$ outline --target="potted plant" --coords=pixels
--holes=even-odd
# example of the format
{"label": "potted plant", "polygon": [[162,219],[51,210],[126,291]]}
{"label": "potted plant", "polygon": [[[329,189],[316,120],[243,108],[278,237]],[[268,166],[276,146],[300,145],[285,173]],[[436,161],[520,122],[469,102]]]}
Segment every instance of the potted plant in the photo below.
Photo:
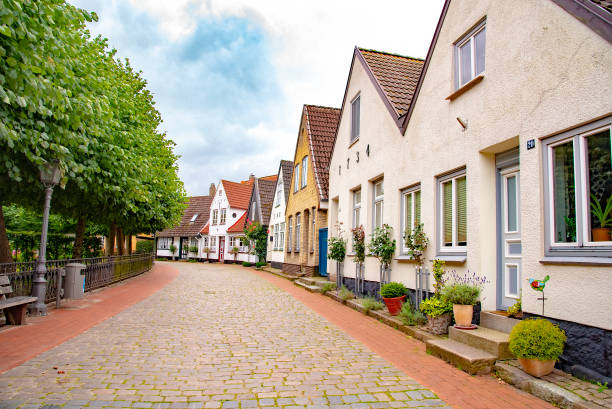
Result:
{"label": "potted plant", "polygon": [[236,259],[237,255],[239,252],[239,248],[235,246],[229,250],[229,253],[233,255],[234,261],[234,263],[236,263]]}
{"label": "potted plant", "polygon": [[563,330],[546,319],[539,318],[537,319],[530,319],[521,321],[514,326],[509,336],[509,349],[518,359],[524,371],[536,377],[540,377],[550,373],[554,367],[555,362],[563,352],[564,344],[567,338]]}
{"label": "potted plant", "polygon": [[173,261],[176,259],[174,258],[177,250],[177,248],[174,244],[170,244],[169,249],[172,255],[172,259]]}
{"label": "potted plant", "polygon": [[365,232],[362,225],[359,226],[351,230],[353,238],[354,262],[356,266],[355,277],[355,292],[358,294],[364,292],[363,273],[363,263],[365,260]]}
{"label": "potted plant", "polygon": [[342,284],[342,275],[341,271],[343,262],[346,256],[346,246],[347,242],[342,236],[342,231],[339,226],[337,226],[338,236],[329,238],[328,243],[329,251],[328,256],[330,260],[336,261],[336,286],[341,288]]}
{"label": "potted plant", "polygon": [[420,305],[420,309],[427,317],[429,329],[434,334],[439,335],[447,333],[451,320],[450,312],[452,311],[452,305],[446,300],[441,297],[435,296],[422,301]]}
{"label": "potted plant", "polygon": [[390,315],[394,316],[398,314],[401,309],[404,302],[406,298],[407,288],[403,284],[396,282],[390,282],[381,286],[380,294],[383,300],[386,305]]}
{"label": "potted plant", "polygon": [[208,247],[204,247],[202,251],[206,256],[207,261],[208,259],[208,257],[210,252],[210,248]]}
{"label": "potted plant", "polygon": [[199,246],[195,245],[193,246],[189,246],[189,253],[194,254],[196,257],[197,259],[198,247]]}
{"label": "potted plant", "polygon": [[408,250],[408,255],[420,265],[423,263],[422,257],[429,243],[429,240],[423,230],[423,223],[417,224],[412,228],[408,227],[404,234],[404,239],[405,245]]}
{"label": "potted plant", "polygon": [[389,281],[390,277],[390,267],[389,267],[396,249],[396,240],[392,238],[392,227],[384,223],[381,227],[375,229],[375,230],[371,237],[368,247],[370,254],[376,257],[380,263],[380,279],[379,281],[381,285],[384,283]]}
{"label": "potted plant", "polygon": [[442,290],[441,295],[444,299],[453,305],[453,312],[456,324],[455,327],[461,329],[470,329],[476,327],[472,325],[473,307],[478,300],[481,292],[481,288],[475,285],[455,283],[455,284],[445,286]]}
{"label": "potted plant", "polygon": [[610,241],[610,233],[612,225],[612,219],[610,215],[612,211],[612,195],[608,197],[605,208],[602,208],[601,203],[593,193],[591,193],[591,200],[590,204],[592,213],[598,220],[600,227],[596,228],[592,228],[592,241]]}

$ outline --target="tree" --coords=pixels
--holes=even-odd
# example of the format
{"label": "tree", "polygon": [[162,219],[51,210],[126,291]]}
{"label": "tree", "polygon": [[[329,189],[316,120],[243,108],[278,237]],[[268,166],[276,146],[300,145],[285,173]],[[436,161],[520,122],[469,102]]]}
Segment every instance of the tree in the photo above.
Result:
{"label": "tree", "polygon": [[252,222],[247,219],[247,224],[244,230],[245,235],[247,239],[255,245],[254,251],[258,258],[258,261],[261,262],[266,260],[267,245],[267,233],[263,226],[258,222]]}

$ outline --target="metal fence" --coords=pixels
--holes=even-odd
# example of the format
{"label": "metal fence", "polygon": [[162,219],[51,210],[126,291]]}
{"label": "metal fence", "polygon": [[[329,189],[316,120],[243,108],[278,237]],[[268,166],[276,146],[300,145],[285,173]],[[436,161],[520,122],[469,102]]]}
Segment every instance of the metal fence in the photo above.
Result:
{"label": "metal fence", "polygon": [[[68,263],[82,263],[87,267],[82,271],[85,275],[85,291],[89,291],[144,273],[152,268],[155,253],[138,253],[130,255],[78,259],[52,260],[46,262],[47,271],[45,275],[47,282],[45,304],[55,301],[57,297],[57,286],[58,272]],[[19,263],[0,263],[0,275],[8,275],[13,291],[12,296],[23,296],[32,294],[32,282],[35,276],[36,262],[21,262]]]}

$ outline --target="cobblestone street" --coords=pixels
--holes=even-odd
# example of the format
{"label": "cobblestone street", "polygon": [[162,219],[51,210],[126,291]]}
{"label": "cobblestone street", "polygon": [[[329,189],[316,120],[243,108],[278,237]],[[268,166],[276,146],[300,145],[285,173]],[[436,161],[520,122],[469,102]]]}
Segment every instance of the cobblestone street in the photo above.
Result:
{"label": "cobblestone street", "polygon": [[291,296],[245,268],[218,264],[172,263],[182,272],[177,279],[152,296],[64,343],[0,375],[0,408],[38,408],[44,405],[58,405],[65,408],[96,407],[170,408],[245,408],[260,407],[313,408],[340,407],[356,409],[391,407],[449,407],[433,393]]}

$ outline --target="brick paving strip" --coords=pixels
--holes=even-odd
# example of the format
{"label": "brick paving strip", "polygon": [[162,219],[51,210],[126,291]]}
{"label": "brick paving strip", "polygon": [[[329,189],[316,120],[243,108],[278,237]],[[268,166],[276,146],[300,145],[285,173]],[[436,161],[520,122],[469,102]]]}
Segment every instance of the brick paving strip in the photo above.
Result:
{"label": "brick paving strip", "polygon": [[171,266],[155,264],[151,271],[112,286],[85,294],[84,300],[63,301],[59,310],[50,308],[47,317],[28,317],[28,325],[10,327],[0,331],[0,374],[1,374],[70,339],[134,304],[148,297],[165,286],[177,277],[180,272]]}
{"label": "brick paving strip", "polygon": [[398,331],[320,294],[308,292],[289,281],[266,272],[254,271],[252,272],[279,287],[334,324],[403,371],[418,382],[429,388],[450,405],[456,408],[472,409],[515,408],[554,408],[550,404],[501,382],[491,376],[472,376],[452,366],[441,360],[426,354],[424,343],[410,338]]}

